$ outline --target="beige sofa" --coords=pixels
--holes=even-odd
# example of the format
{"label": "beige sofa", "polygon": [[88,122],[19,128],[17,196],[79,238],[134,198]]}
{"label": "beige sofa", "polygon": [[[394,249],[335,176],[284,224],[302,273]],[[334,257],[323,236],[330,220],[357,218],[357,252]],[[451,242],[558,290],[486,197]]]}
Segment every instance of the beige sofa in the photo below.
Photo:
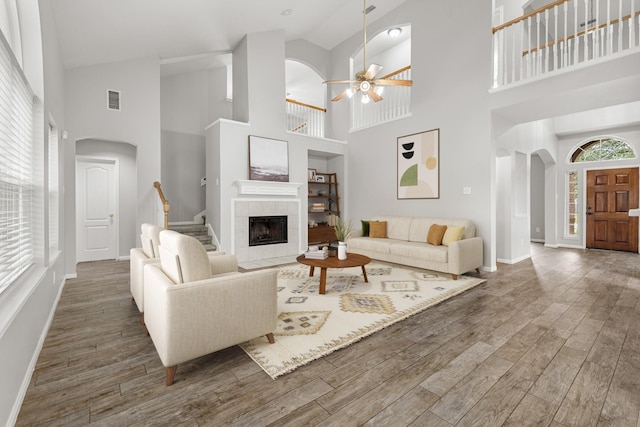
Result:
{"label": "beige sofa", "polygon": [[144,265],[144,304],[145,324],[162,363],[166,368],[166,384],[171,385],[174,381],[177,365],[199,357],[264,335],[273,344],[277,318],[277,269],[271,269],[239,273],[235,255],[223,255],[208,257],[204,247],[195,238],[167,230],[160,232],[160,263]]}
{"label": "beige sofa", "polygon": [[[371,217],[370,221],[387,221],[387,238],[364,237],[360,234],[347,240],[347,251],[368,256],[373,259],[417,267],[451,274],[454,280],[460,275],[472,270],[479,270],[483,262],[483,242],[481,237],[475,237],[475,225],[467,219],[388,216]],[[442,245],[436,246],[426,242],[430,227],[434,224],[452,226],[464,226],[464,230],[461,240],[453,242],[447,246]]]}

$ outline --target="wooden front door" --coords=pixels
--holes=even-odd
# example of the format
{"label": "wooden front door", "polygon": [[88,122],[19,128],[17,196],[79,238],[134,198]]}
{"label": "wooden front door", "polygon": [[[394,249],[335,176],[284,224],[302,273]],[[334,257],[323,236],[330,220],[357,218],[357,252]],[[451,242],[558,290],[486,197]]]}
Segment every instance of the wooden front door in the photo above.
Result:
{"label": "wooden front door", "polygon": [[586,248],[605,249],[638,252],[638,217],[630,217],[628,213],[629,209],[638,208],[638,201],[639,181],[638,168],[623,168],[617,169],[587,171],[586,228]]}

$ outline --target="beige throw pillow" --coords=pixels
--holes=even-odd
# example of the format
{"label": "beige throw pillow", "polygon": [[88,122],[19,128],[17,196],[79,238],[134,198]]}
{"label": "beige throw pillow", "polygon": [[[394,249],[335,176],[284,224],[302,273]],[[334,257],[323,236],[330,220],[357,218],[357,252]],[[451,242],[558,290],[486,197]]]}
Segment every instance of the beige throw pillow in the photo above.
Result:
{"label": "beige throw pillow", "polygon": [[454,242],[459,241],[464,233],[464,226],[452,226],[447,228],[442,240],[442,244],[445,246],[448,246]]}
{"label": "beige throw pillow", "polygon": [[387,238],[387,221],[370,221],[369,225],[370,229],[369,230],[369,237],[374,238]]}
{"label": "beige throw pillow", "polygon": [[427,238],[427,242],[435,246],[439,246],[442,243],[443,237],[447,229],[447,225],[432,224],[428,232]]}

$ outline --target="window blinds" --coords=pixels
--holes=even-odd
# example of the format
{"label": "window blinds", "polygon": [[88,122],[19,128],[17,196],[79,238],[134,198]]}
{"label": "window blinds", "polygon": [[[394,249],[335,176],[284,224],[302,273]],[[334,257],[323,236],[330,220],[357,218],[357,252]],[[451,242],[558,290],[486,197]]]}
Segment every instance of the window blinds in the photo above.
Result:
{"label": "window blinds", "polygon": [[34,97],[21,70],[3,37],[0,34],[0,210],[0,293],[6,289],[14,280],[33,264],[34,258],[33,228],[34,224],[34,168],[33,161],[34,137]]}

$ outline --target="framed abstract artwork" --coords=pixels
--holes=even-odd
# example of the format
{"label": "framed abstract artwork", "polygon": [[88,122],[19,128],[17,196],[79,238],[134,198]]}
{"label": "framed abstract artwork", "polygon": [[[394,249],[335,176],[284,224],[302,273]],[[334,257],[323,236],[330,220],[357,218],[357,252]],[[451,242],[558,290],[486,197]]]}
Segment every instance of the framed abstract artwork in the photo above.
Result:
{"label": "framed abstract artwork", "polygon": [[249,180],[289,182],[288,153],[288,141],[272,139],[251,135],[249,137]]}
{"label": "framed abstract artwork", "polygon": [[439,128],[397,138],[397,199],[439,199]]}

